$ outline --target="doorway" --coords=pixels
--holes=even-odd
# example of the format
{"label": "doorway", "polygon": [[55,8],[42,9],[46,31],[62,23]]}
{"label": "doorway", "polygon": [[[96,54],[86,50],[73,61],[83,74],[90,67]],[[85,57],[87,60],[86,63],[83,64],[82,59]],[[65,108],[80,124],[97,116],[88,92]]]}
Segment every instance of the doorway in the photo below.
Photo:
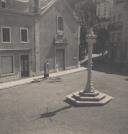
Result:
{"label": "doorway", "polygon": [[56,64],[58,68],[59,72],[60,71],[65,69],[65,60],[64,56],[65,58],[64,49],[57,49],[56,52]]}
{"label": "doorway", "polygon": [[21,77],[28,77],[29,75],[29,56],[27,55],[21,55]]}

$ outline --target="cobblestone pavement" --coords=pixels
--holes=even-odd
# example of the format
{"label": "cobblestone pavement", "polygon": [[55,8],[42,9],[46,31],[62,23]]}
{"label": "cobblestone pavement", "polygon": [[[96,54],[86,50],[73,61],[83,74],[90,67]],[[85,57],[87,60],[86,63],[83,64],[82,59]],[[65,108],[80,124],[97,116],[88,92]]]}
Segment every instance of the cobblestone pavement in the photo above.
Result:
{"label": "cobblestone pavement", "polygon": [[86,71],[76,73],[59,77],[55,79],[51,78],[52,79],[42,81],[40,82],[27,84],[11,88],[0,90],[0,134],[128,134],[128,77],[114,74],[109,74],[102,72],[93,71],[93,75],[94,85],[97,90],[104,92],[114,97],[114,99],[106,105],[102,107],[84,107],[80,108],[73,107],[64,102],[65,96],[73,92],[80,90],[85,87],[86,75]]}

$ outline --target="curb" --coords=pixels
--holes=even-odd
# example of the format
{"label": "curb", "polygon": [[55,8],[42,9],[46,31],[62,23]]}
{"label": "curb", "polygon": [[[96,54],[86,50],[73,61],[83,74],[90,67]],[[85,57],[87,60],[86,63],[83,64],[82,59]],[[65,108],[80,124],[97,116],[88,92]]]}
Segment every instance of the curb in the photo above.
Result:
{"label": "curb", "polygon": [[[41,79],[42,77],[42,75],[39,76],[26,78],[24,79],[14,81],[2,83],[0,85],[0,90],[3,89],[5,89],[13,87],[20,85],[21,85],[25,84],[30,83],[37,79]],[[87,69],[83,67],[78,67],[80,68],[72,69],[68,70],[55,73],[51,73],[49,77],[55,77],[69,74],[76,73],[78,72],[87,70]]]}

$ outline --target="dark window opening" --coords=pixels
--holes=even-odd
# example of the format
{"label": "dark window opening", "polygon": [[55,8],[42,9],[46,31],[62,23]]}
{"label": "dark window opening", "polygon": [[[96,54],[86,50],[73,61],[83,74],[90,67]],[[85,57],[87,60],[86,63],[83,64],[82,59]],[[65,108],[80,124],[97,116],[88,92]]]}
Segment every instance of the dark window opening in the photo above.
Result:
{"label": "dark window opening", "polygon": [[60,31],[63,31],[63,17],[58,17],[58,29],[56,30]]}
{"label": "dark window opening", "polygon": [[8,28],[2,28],[3,34],[3,42],[10,42],[10,29]]}
{"label": "dark window opening", "polygon": [[21,41],[24,42],[28,42],[28,33],[27,29],[21,29]]}

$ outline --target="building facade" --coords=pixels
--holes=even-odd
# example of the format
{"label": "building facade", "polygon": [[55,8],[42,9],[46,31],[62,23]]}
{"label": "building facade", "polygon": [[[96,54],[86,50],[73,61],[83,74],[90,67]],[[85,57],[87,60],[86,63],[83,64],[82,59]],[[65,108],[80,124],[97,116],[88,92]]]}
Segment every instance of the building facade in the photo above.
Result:
{"label": "building facade", "polygon": [[113,0],[96,0],[96,13],[99,18],[110,18],[111,14],[112,14],[113,6]]}
{"label": "building facade", "polygon": [[111,22],[109,26],[110,36],[110,49],[109,56],[114,62],[123,64],[127,66],[128,64],[128,5],[127,7],[128,2],[124,0],[114,0],[114,4],[113,13],[111,17]]}
{"label": "building facade", "polygon": [[96,0],[96,9],[97,23],[97,27],[102,28],[103,28],[107,29],[108,27],[109,22],[112,14],[113,8],[113,0]]}
{"label": "building facade", "polygon": [[[32,69],[33,71],[32,66],[34,64],[31,64],[32,60],[32,53],[34,45],[34,28],[33,30],[34,22],[34,17],[26,12],[27,13],[23,13],[23,12],[19,10],[19,12],[15,7],[13,10],[13,4],[15,5],[14,1],[9,1],[1,1],[0,6],[1,6],[0,11],[0,56],[0,78],[1,82],[21,78],[19,77],[30,76]],[[18,3],[16,4],[21,4],[22,3]],[[18,6],[20,7],[22,5]]]}
{"label": "building facade", "polygon": [[0,37],[1,35],[0,42],[0,82],[8,81],[25,77],[33,76],[43,74],[44,66],[45,61],[48,60],[50,68],[50,72],[59,71],[72,68],[77,67],[79,54],[79,37],[78,39],[79,31],[78,33],[79,26],[74,17],[72,13],[73,13],[67,2],[64,0],[33,0],[26,2],[20,2],[16,0],[1,0],[0,5]]}

